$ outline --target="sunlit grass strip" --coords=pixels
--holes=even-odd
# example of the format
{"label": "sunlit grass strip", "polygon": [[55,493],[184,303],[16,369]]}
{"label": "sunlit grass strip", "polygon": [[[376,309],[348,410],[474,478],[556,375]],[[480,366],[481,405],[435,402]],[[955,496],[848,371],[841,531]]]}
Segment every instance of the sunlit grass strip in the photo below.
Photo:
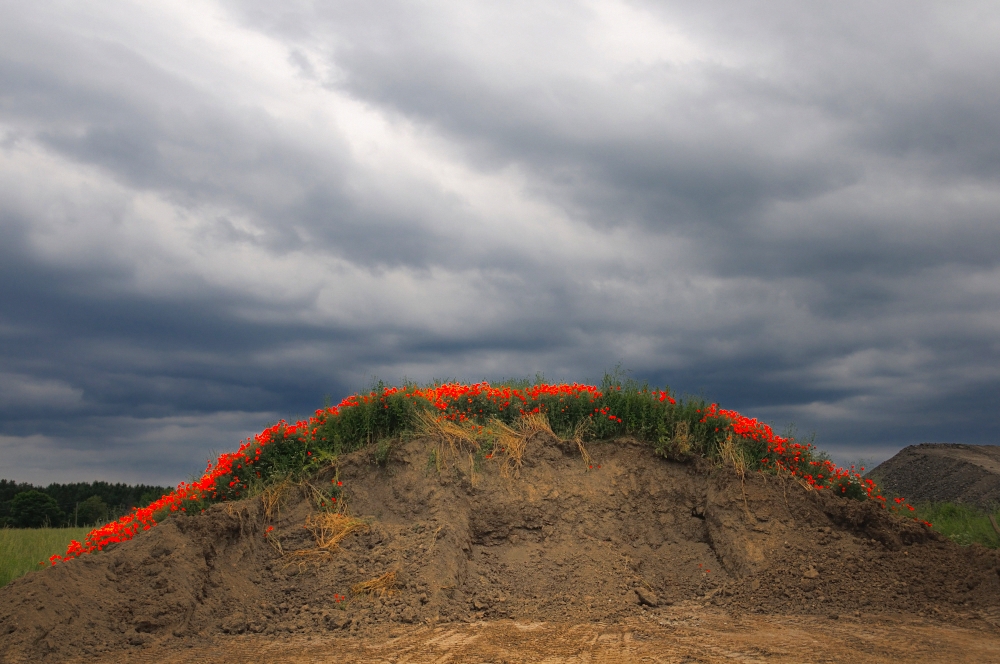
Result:
{"label": "sunlit grass strip", "polygon": [[1,528],[0,533],[0,587],[11,581],[39,568],[50,556],[66,550],[67,546],[71,541],[84,538],[90,528],[53,528],[21,529]]}
{"label": "sunlit grass strip", "polygon": [[990,522],[990,516],[1000,520],[1000,510],[984,511],[965,504],[946,502],[916,504],[914,512],[917,518],[933,523],[933,528],[945,536],[961,545],[969,545],[975,543],[991,548],[1000,548],[1000,536]]}
{"label": "sunlit grass strip", "polygon": [[659,454],[678,461],[695,455],[717,460],[724,456],[742,459],[742,470],[758,468],[795,475],[815,489],[829,489],[850,498],[871,499],[894,511],[911,508],[903,501],[888,504],[875,483],[851,469],[838,468],[811,444],[776,435],[768,425],[699,399],[678,400],[666,389],[652,389],[646,385],[607,376],[601,386],[577,384],[504,385],[444,383],[421,387],[411,383],[400,387],[379,383],[367,393],[351,395],[337,405],[318,410],[311,418],[291,424],[281,421],[242,443],[236,452],[221,454],[198,481],[180,484],[175,491],[89,533],[83,542],[72,541],[65,556],[52,555],[51,564],[133,538],[137,532],[151,528],[164,514],[201,510],[210,503],[243,498],[275,482],[308,475],[342,454],[416,429],[430,417],[441,424],[504,428],[520,427],[534,415],[543,415],[554,434],[572,438],[603,439],[631,436],[650,443]]}

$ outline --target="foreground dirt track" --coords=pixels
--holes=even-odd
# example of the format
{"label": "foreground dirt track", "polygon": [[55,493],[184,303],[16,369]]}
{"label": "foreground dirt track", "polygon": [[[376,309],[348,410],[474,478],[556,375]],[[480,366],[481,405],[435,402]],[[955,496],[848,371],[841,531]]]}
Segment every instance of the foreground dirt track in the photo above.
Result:
{"label": "foreground dirt track", "polygon": [[[670,663],[695,662],[724,663],[786,662],[800,664],[815,662],[933,662],[968,663],[1000,662],[1000,637],[992,630],[970,629],[908,616],[869,616],[833,619],[810,616],[747,616],[736,618],[716,609],[692,606],[652,611],[647,615],[616,624],[491,621],[463,624],[398,628],[363,639],[325,635],[282,638],[251,636],[208,642],[169,643],[146,650],[142,655],[146,661],[178,663],[210,661],[219,664],[263,661],[293,664],[320,662],[370,662],[377,664],[472,662],[516,664],[545,662]],[[108,657],[98,661],[113,663],[134,661],[134,653]]]}
{"label": "foreground dirt track", "polygon": [[[537,430],[524,441],[523,464],[504,466],[432,437],[399,444],[384,467],[373,464],[370,450],[354,453],[306,483],[286,486],[270,498],[215,505],[202,514],[174,516],[130,541],[28,576],[0,589],[0,662],[71,661],[445,661],[466,662],[573,661],[1000,661],[1000,555],[979,546],[960,548],[921,525],[892,515],[872,503],[847,500],[810,489],[792,478],[735,471],[702,463],[674,463],[656,457],[648,446],[627,439],[590,445],[588,461],[576,445]],[[340,488],[355,526],[334,548],[321,546],[347,517],[330,511],[329,492]]]}

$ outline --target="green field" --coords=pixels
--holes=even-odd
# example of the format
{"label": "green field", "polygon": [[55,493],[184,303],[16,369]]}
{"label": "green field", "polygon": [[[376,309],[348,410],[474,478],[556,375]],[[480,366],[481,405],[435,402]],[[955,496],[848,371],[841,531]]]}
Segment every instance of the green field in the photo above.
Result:
{"label": "green field", "polygon": [[0,532],[0,586],[5,585],[12,580],[18,578],[31,571],[40,569],[44,566],[37,564],[42,561],[48,566],[48,558],[55,553],[63,554],[72,540],[82,541],[91,528],[55,528],[21,529],[2,528]]}
{"label": "green field", "polygon": [[1000,524],[1000,510],[990,512],[977,509],[967,505],[944,502],[926,503],[915,505],[915,514],[918,518],[931,522],[935,530],[961,545],[979,544],[989,548],[1000,548],[1000,536],[993,527],[989,519],[991,513]]}

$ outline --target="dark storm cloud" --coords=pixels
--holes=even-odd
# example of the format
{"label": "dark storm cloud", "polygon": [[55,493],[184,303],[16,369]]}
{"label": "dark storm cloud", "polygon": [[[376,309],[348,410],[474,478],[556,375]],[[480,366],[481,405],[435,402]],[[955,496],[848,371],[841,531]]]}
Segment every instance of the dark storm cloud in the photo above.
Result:
{"label": "dark storm cloud", "polygon": [[904,444],[927,441],[989,442],[998,422],[1000,301],[1000,186],[999,48],[995,40],[1000,14],[988,4],[850,3],[821,8],[794,3],[531,3],[436,5],[388,2],[359,5],[286,2],[162,8],[134,5],[5,7],[0,31],[0,474],[35,481],[92,478],[174,482],[199,468],[203,458],[280,417],[307,416],[328,393],[336,400],[372,379],[491,378],[544,374],[551,380],[594,380],[619,361],[637,377],[709,398],[782,426],[793,421],[839,458],[886,457]]}

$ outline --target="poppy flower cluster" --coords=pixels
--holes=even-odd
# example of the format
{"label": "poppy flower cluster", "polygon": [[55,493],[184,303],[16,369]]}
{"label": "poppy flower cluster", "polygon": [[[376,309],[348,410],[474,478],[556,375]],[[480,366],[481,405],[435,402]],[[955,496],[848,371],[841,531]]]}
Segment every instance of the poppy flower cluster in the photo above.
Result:
{"label": "poppy flower cluster", "polygon": [[505,414],[522,416],[533,413],[566,412],[569,408],[568,404],[582,400],[587,403],[594,403],[603,396],[598,387],[576,383],[555,385],[539,384],[524,388],[507,386],[493,387],[486,381],[474,384],[446,383],[426,388],[414,388],[405,396],[415,399],[422,399],[431,403],[445,420],[460,422],[501,416]]}
{"label": "poppy flower cluster", "polygon": [[[766,446],[764,455],[760,462],[762,467],[786,472],[802,478],[808,485],[816,489],[827,489],[846,497],[857,499],[869,499],[894,512],[907,511],[912,512],[916,509],[903,498],[896,498],[889,504],[877,484],[872,479],[863,477],[864,467],[857,470],[852,465],[848,470],[838,466],[828,459],[817,456],[815,446],[810,443],[797,443],[793,439],[776,435],[770,426],[753,418],[748,418],[733,410],[722,409],[715,403],[700,411],[702,415],[700,422],[704,423],[714,419],[722,419],[732,434],[746,440],[762,443]],[[929,527],[928,522],[920,521]]]}
{"label": "poppy flower cluster", "polygon": [[[203,511],[206,504],[215,501],[241,497],[250,486],[251,478],[264,479],[259,468],[262,457],[273,443],[312,435],[318,422],[315,417],[307,421],[301,421],[291,425],[282,421],[245,440],[235,452],[221,454],[214,463],[209,462],[201,478],[192,482],[179,484],[175,491],[163,496],[146,507],[136,508],[118,519],[90,531],[82,543],[74,540],[70,544],[64,556],[54,555],[49,559],[52,564],[103,549],[109,545],[132,539],[139,531],[150,530],[163,515],[175,512]],[[310,450],[302,449],[306,459],[312,455]]]}

